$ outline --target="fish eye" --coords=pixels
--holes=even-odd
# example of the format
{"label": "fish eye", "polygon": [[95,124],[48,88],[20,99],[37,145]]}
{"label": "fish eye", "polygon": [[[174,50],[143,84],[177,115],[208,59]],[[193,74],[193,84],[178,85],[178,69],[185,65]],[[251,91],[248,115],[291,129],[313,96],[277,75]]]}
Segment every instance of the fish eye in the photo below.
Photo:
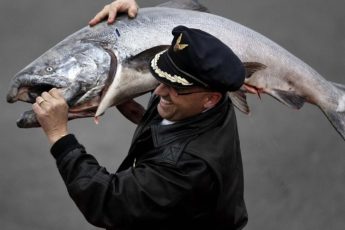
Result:
{"label": "fish eye", "polygon": [[54,69],[52,67],[48,66],[47,68],[46,66],[46,71],[48,72],[52,72]]}

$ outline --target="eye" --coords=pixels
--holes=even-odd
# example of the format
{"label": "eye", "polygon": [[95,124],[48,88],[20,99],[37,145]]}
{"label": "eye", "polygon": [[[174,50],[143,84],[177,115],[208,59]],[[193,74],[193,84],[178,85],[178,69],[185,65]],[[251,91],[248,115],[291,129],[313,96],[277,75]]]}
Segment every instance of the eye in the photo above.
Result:
{"label": "eye", "polygon": [[48,66],[47,68],[46,66],[46,71],[48,72],[52,72],[54,69],[52,67]]}

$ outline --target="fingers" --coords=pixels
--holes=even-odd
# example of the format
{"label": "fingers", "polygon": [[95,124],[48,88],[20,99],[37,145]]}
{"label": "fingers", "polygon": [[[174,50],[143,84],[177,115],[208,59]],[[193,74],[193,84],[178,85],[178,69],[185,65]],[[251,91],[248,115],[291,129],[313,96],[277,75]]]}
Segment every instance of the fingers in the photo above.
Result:
{"label": "fingers", "polygon": [[68,133],[67,121],[68,123],[68,106],[64,98],[61,94],[59,89],[53,88],[48,92],[44,92],[36,98],[36,102],[32,106],[32,108],[35,113],[37,119],[48,138],[50,143],[54,143],[63,136]]}
{"label": "fingers", "polygon": [[108,15],[110,11],[109,8],[111,6],[107,5],[100,11],[100,12],[96,14],[96,15],[89,23],[90,26],[94,26],[95,25],[101,21]]}
{"label": "fingers", "polygon": [[108,18],[107,22],[109,23],[107,24],[112,24],[115,20],[117,13],[117,8],[113,8],[115,9],[109,10]]}
{"label": "fingers", "polygon": [[37,114],[42,114],[44,112],[40,105],[43,101],[44,102],[43,98],[41,103],[37,102],[37,97],[36,99],[36,104],[35,102],[32,106],[33,111]]}
{"label": "fingers", "polygon": [[33,111],[38,115],[43,116],[41,115],[45,114],[46,108],[48,106],[48,102],[41,96],[43,95],[36,97],[36,101],[32,106]]}
{"label": "fingers", "polygon": [[64,103],[66,103],[65,100],[61,94],[61,93],[58,89],[54,88],[47,92],[43,92],[40,97],[39,95],[36,99],[36,104],[40,107],[44,106],[44,104],[54,104],[58,102],[59,101],[64,101]]}
{"label": "fingers", "polygon": [[39,105],[40,105],[44,102],[46,101],[40,96],[39,95],[36,99],[36,103]]}
{"label": "fingers", "polygon": [[51,94],[47,92],[43,92],[41,95],[41,97],[42,97],[44,101],[49,102],[55,99],[50,95]]}
{"label": "fingers", "polygon": [[128,13],[129,17],[133,18],[136,17],[136,16],[138,12],[138,7],[136,4],[135,6],[131,6],[128,11]]}
{"label": "fingers", "polygon": [[[33,104],[33,108],[36,107],[40,108],[39,109],[38,113],[39,112],[42,112],[42,109],[45,103],[47,106],[48,102],[45,98],[48,98],[46,95],[44,99],[43,94],[42,92],[42,95],[37,97],[36,99],[36,103]],[[35,109],[34,111],[36,112]]]}
{"label": "fingers", "polygon": [[61,91],[56,88],[52,88],[49,92],[49,93],[53,98],[58,99],[63,99],[61,92]]}
{"label": "fingers", "polygon": [[115,20],[118,12],[127,12],[129,17],[134,18],[137,14],[138,10],[138,6],[135,0],[117,0],[107,5],[98,13],[96,15],[93,19],[89,21],[89,26],[93,26],[97,24],[107,17],[108,17],[107,21],[109,25],[110,24],[114,23]]}

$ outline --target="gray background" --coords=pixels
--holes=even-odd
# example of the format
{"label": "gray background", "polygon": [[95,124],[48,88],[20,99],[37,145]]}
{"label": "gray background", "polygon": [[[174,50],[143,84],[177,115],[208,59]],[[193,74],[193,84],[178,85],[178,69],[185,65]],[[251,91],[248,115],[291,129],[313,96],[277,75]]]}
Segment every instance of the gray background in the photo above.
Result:
{"label": "gray background", "polygon": [[[237,111],[243,154],[245,177],[245,196],[250,218],[246,229],[345,229],[345,163],[344,142],[318,108],[307,103],[299,112],[288,108],[266,95],[260,100],[255,96],[249,95],[249,101],[252,111],[251,116],[246,116]],[[0,229],[12,230],[21,229],[96,229],[87,223],[69,197],[51,156],[46,138],[40,129],[17,129],[15,122],[21,112],[31,107],[27,103],[7,104],[5,98],[9,82],[13,75],[45,51],[68,35],[86,25],[88,21],[107,1],[85,0],[68,1],[64,0],[0,0],[0,15],[1,33],[0,40],[1,102],[0,209]],[[320,0],[260,0],[206,1],[202,2],[215,13],[239,22],[265,35],[284,47],[313,67],[328,80],[345,84],[343,73],[345,61],[345,2],[337,0],[324,1]],[[115,109],[109,109],[97,127],[90,118],[77,120],[70,122],[72,132],[76,134],[80,141],[110,172],[114,172],[128,149],[134,126],[120,115]],[[152,6],[161,1],[139,1],[140,6]]]}

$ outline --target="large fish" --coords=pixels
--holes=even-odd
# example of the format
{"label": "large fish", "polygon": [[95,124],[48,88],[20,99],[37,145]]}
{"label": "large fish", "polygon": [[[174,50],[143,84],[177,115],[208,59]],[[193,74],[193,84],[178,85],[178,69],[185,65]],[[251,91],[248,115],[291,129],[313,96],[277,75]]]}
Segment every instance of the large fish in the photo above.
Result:
{"label": "large fish", "polygon": [[[114,26],[101,23],[94,27],[86,27],[69,36],[34,61],[18,73],[12,80],[7,97],[8,102],[22,101],[32,103],[41,92],[56,86],[61,90],[70,107],[69,114],[70,119],[89,116],[99,116],[105,112],[108,107],[116,105],[156,88],[157,82],[151,75],[148,68],[150,59],[158,52],[167,48],[172,39],[171,31],[175,26],[180,25],[201,29],[217,37],[234,50],[245,64],[247,71],[245,83],[240,91],[229,93],[235,106],[245,113],[249,112],[245,93],[267,93],[279,101],[293,108],[300,109],[305,102],[313,103],[321,109],[341,136],[345,139],[345,86],[327,81],[311,67],[266,37],[244,26],[223,17],[200,11],[205,9],[195,1],[175,0],[153,8],[142,8],[135,19],[129,19],[125,16],[120,16]],[[18,127],[37,127],[38,123],[33,112],[29,111],[22,114],[21,118],[17,122]]]}

